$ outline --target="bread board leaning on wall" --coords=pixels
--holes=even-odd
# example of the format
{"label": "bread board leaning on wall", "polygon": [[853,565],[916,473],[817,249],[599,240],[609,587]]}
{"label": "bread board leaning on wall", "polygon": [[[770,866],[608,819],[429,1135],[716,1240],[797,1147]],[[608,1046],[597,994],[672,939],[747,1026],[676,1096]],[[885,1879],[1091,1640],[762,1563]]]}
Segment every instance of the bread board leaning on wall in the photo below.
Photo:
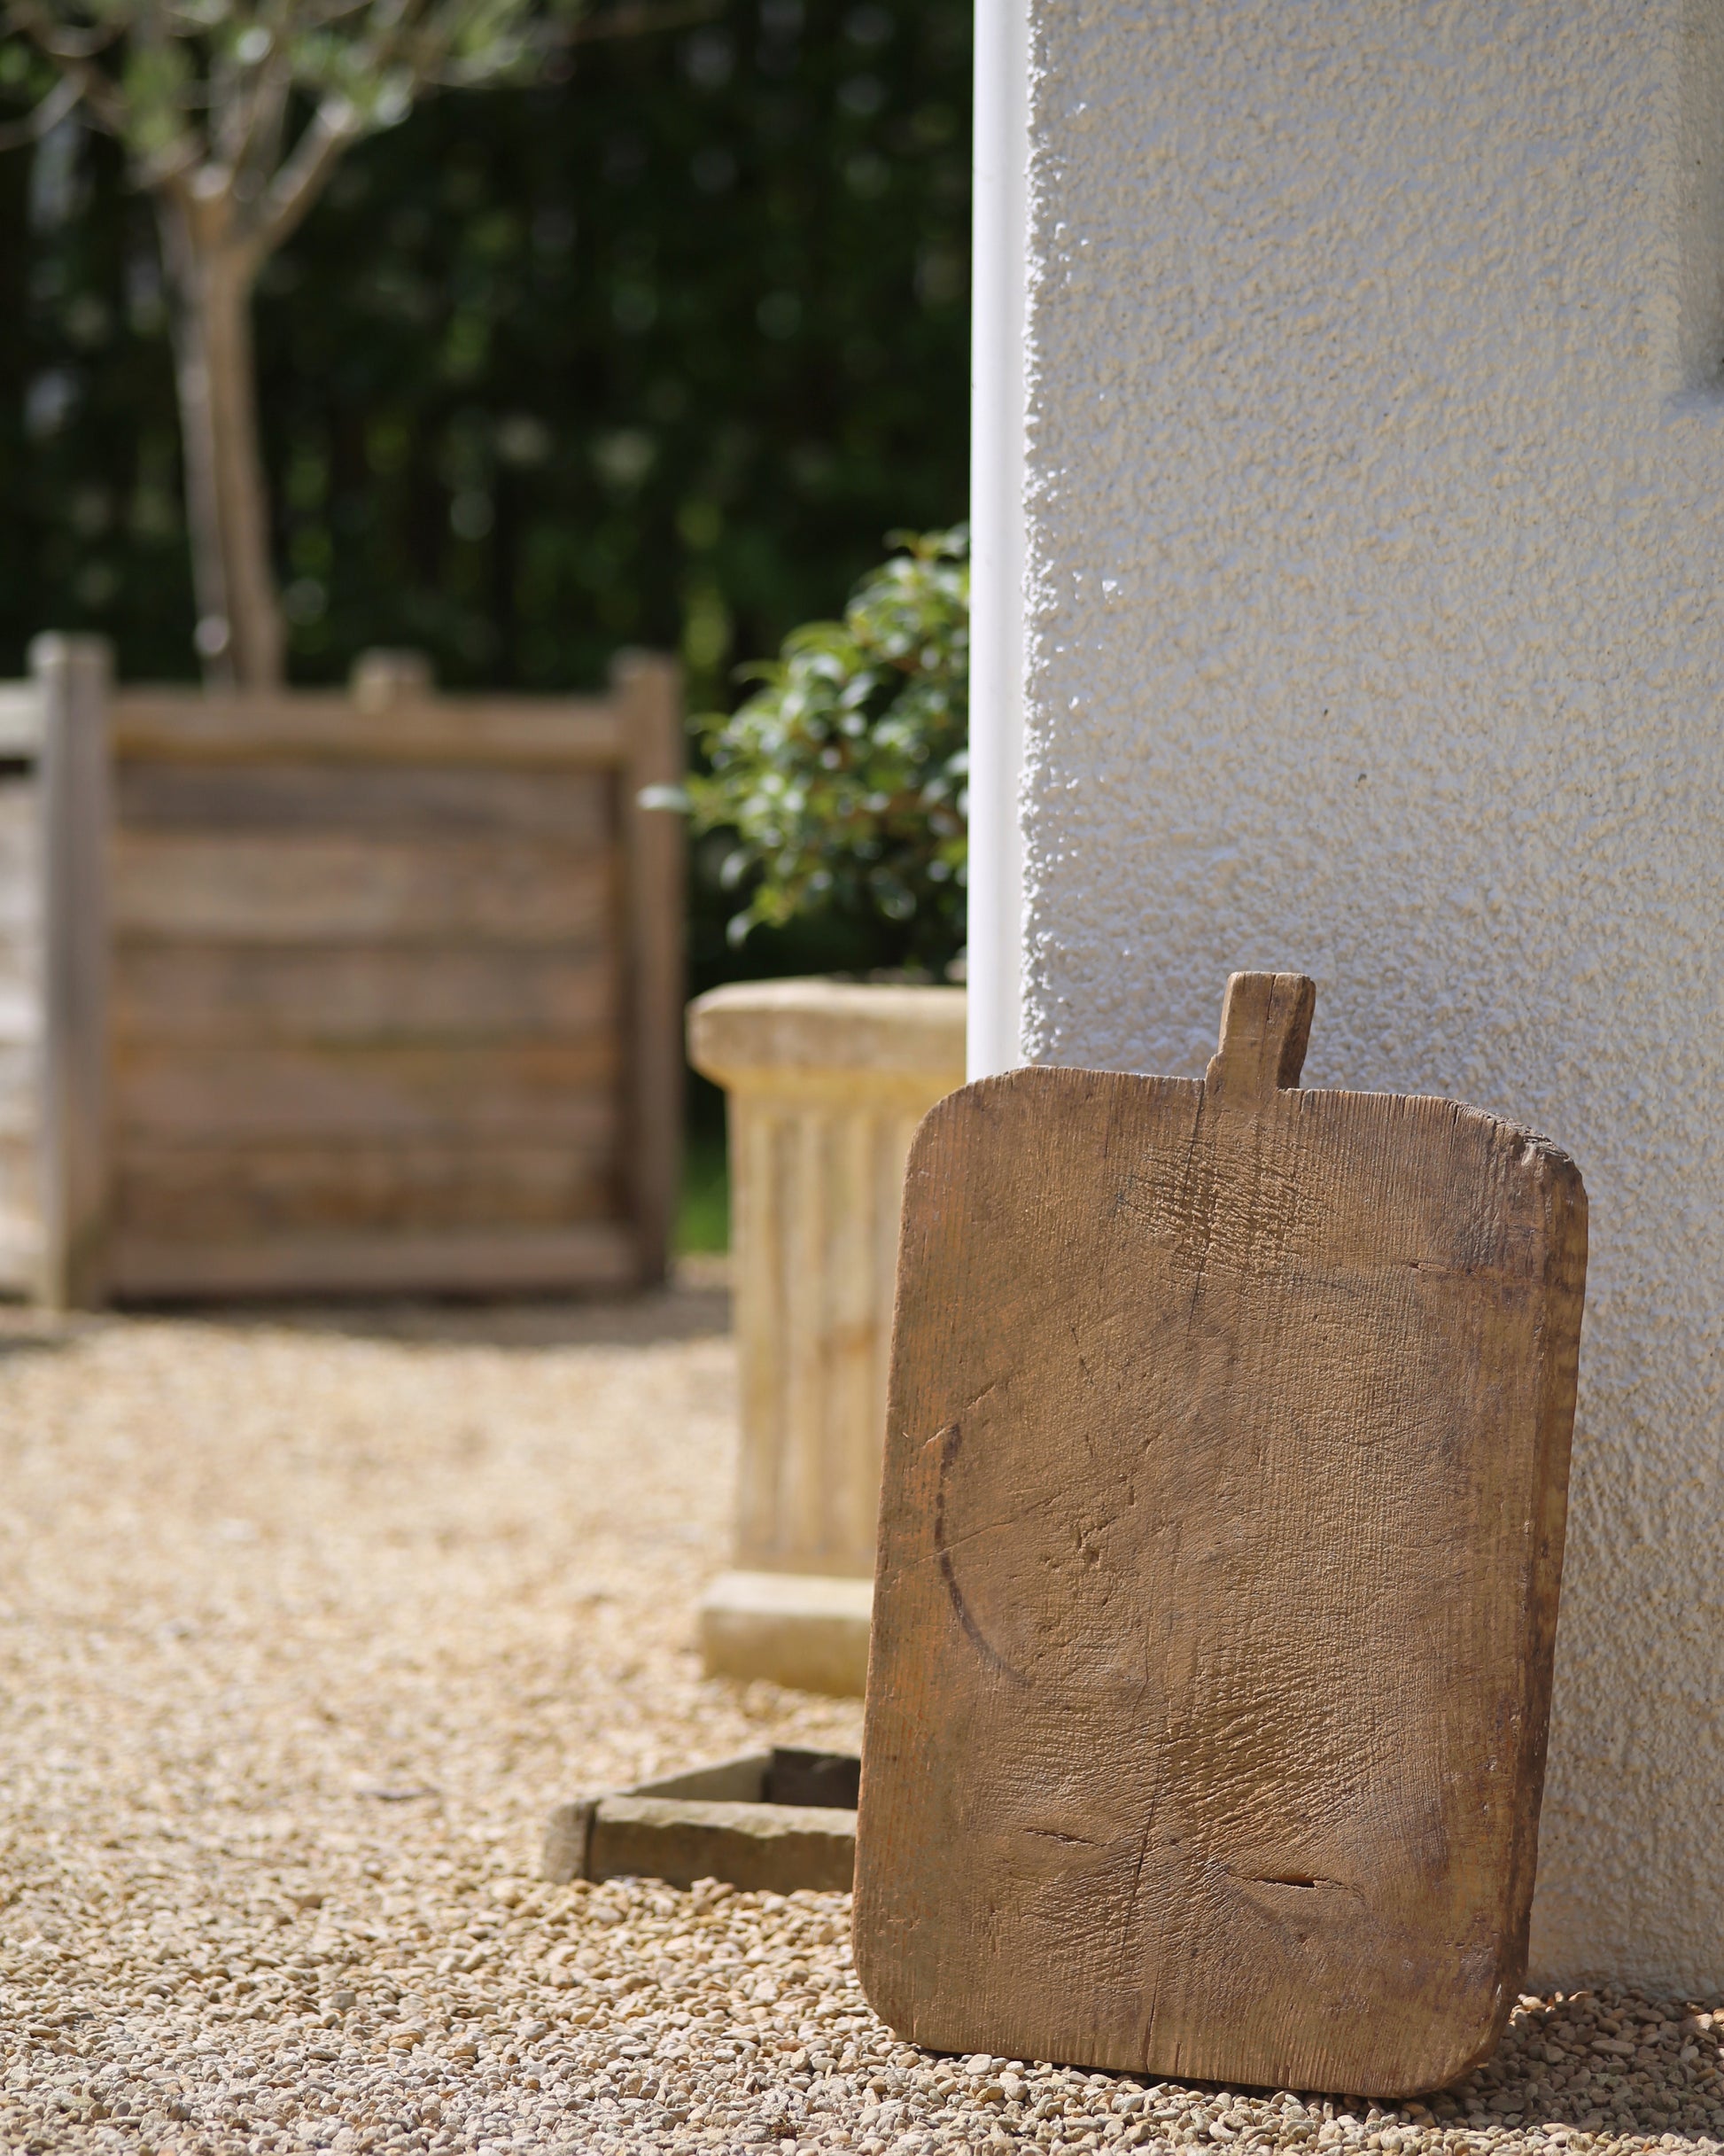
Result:
{"label": "bread board leaning on wall", "polygon": [[1400,2096],[1448,2082],[1495,2047],[1522,1978],[1535,1860],[1587,1247],[1581,1176],[1555,1146],[1499,1117],[1445,1100],[1297,1088],[1316,991],[1299,975],[1239,974],[1229,984],[1220,1048],[1203,1081],[1027,1067],[953,1093],[922,1124],[910,1158],[900,1257],[858,1828],[855,1953],[863,1986],[884,2020],[922,2045],[1210,2080]]}

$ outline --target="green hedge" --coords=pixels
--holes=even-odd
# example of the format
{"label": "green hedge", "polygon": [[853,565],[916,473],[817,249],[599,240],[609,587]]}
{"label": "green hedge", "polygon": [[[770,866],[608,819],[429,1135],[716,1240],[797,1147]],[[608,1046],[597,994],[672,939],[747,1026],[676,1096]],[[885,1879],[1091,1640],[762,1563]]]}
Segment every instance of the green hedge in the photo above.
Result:
{"label": "green hedge", "polygon": [[[835,613],[893,527],[939,525],[963,513],[967,486],[969,11],[950,0],[730,0],[695,28],[584,48],[570,80],[538,90],[451,96],[361,148],[265,282],[258,324],[267,443],[298,680],[337,680],[361,646],[398,642],[428,649],[446,682],[542,689],[593,683],[620,642],[682,649],[695,705],[734,699],[730,667],[771,651],[796,622]],[[189,675],[190,615],[169,364],[148,210],[124,188],[111,146],[72,131],[1,158],[0,290],[0,673],[16,673],[29,635],[43,627],[105,630],[131,678]],[[24,109],[25,86],[0,83],[0,119]]]}

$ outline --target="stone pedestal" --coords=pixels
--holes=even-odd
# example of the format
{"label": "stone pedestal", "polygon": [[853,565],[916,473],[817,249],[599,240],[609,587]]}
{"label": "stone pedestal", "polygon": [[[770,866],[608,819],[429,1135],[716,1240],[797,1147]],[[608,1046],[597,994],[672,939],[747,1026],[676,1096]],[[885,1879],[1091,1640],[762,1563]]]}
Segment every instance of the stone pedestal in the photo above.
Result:
{"label": "stone pedestal", "polygon": [[798,981],[731,985],[700,998],[689,1009],[690,1061],[728,1093],[734,1296],[741,1366],[742,1450],[734,1570],[716,1582],[703,1606],[703,1647],[709,1670],[837,1692],[859,1691],[865,1673],[867,1599],[873,1568],[898,1222],[905,1158],[915,1125],[933,1102],[965,1081],[963,991]]}

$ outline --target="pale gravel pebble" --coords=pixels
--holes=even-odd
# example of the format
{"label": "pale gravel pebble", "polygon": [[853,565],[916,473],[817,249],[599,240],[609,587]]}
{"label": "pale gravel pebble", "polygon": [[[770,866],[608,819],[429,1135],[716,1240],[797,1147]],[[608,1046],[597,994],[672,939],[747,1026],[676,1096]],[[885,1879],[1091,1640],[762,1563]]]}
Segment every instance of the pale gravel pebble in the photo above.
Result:
{"label": "pale gravel pebble", "polygon": [[723,1561],[734,1442],[731,1355],[716,1301],[682,1295],[621,1311],[390,1312],[44,1327],[16,1317],[0,1341],[0,2150],[552,2152],[850,2149],[873,2156],[985,2147],[1494,2152],[1716,2147],[1724,2132],[1717,2002],[1657,2003],[1618,1993],[1520,2004],[1500,2059],[1429,2106],[1232,2092],[991,2059],[944,2059],[902,2044],[867,2010],[850,1969],[847,1896],[676,1893],[649,1881],[551,1888],[532,1877],[545,1814],[562,1797],[777,1738],[853,1745],[854,1707],[701,1682],[688,1637],[697,1582]]}

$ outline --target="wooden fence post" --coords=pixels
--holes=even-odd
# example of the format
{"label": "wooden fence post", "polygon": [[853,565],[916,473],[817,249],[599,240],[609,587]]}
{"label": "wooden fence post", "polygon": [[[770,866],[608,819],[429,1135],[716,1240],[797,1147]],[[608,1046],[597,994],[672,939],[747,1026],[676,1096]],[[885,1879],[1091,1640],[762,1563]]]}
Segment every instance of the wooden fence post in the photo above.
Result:
{"label": "wooden fence post", "polygon": [[627,887],[627,994],[631,1069],[625,1106],[629,1125],[629,1164],[641,1284],[655,1285],[665,1277],[680,1187],[682,1149],[685,839],[682,818],[672,810],[641,806],[642,788],[679,784],[685,769],[680,670],[671,658],[634,651],[619,654],[612,667],[612,686],[624,712],[628,744],[620,774]]}
{"label": "wooden fence post", "polygon": [[361,651],[350,672],[350,691],[356,704],[365,711],[382,711],[401,704],[423,701],[435,694],[435,675],[428,655],[414,650],[374,648]]}
{"label": "wooden fence post", "polygon": [[107,852],[111,820],[108,708],[112,664],[110,647],[103,639],[48,634],[33,641],[28,661],[42,697],[43,728],[39,768],[43,1020],[41,1039],[38,1157],[43,1242],[38,1294],[52,1308],[94,1308],[104,1297],[108,1196],[106,1105],[109,925]]}

